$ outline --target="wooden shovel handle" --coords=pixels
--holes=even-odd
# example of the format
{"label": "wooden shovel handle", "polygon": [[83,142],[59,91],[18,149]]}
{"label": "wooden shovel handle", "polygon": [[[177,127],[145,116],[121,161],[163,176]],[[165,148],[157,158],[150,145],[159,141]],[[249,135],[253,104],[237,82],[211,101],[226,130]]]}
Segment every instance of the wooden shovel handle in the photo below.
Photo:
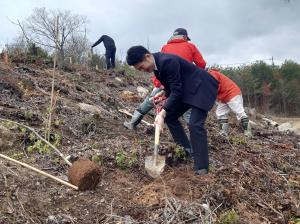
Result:
{"label": "wooden shovel handle", "polygon": [[31,166],[27,164],[16,160],[2,154],[0,154],[0,157],[4,159],[8,160],[15,163],[32,170],[42,175],[50,178],[56,181],[61,183],[62,184],[72,188],[76,190],[78,190],[78,187],[69,183],[54,176],[43,171]]}
{"label": "wooden shovel handle", "polygon": [[154,148],[154,164],[157,165],[158,150],[159,146],[160,138],[160,126],[156,124],[155,127],[155,136],[154,143],[155,141]]}
{"label": "wooden shovel handle", "polygon": [[160,139],[160,126],[159,125],[155,125],[155,145],[159,145]]}

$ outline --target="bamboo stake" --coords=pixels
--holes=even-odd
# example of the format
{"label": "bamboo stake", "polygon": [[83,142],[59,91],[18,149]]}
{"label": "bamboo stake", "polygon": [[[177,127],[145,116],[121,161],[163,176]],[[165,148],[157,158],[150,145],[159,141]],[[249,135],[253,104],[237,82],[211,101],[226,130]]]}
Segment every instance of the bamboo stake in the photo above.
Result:
{"label": "bamboo stake", "polygon": [[[54,60],[53,70],[52,79],[51,99],[49,113],[49,117],[48,124],[46,130],[45,136],[48,141],[50,140],[51,125],[52,119],[52,112],[54,105],[53,106],[54,96],[54,90],[55,76],[55,72],[57,60],[57,49],[55,49]],[[59,17],[57,17],[56,26],[56,39],[58,43],[58,31]]]}
{"label": "bamboo stake", "polygon": [[0,154],[1,159],[2,158],[10,161],[20,165],[24,167],[32,170],[37,173],[42,174],[40,175],[46,176],[58,182],[59,182],[64,185],[72,188],[76,190],[78,190],[78,187],[65,181],[58,178],[41,170],[38,169],[27,164],[16,160],[2,154]]}

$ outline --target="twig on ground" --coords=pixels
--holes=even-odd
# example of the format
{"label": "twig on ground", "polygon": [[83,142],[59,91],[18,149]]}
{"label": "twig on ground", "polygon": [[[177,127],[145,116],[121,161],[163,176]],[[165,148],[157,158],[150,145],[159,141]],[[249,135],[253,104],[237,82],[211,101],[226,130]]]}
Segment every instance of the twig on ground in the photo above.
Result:
{"label": "twig on ground", "polygon": [[35,223],[33,219],[28,215],[20,199],[18,194],[19,190],[19,187],[18,187],[15,193],[17,199],[25,215],[28,219],[31,219],[29,220],[33,223]]}
{"label": "twig on ground", "polygon": [[4,179],[4,183],[6,188],[8,187],[7,181],[6,174],[2,174],[2,175]]}

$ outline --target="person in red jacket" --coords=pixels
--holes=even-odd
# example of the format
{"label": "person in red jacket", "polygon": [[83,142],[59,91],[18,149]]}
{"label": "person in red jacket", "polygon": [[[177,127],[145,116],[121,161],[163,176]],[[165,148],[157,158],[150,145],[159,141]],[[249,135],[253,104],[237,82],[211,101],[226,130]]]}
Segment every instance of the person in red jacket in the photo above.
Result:
{"label": "person in red jacket", "polygon": [[[192,63],[196,64],[199,68],[205,69],[206,63],[202,56],[200,52],[195,45],[191,43],[186,29],[182,28],[177,28],[174,32],[172,36],[167,43],[162,47],[161,52],[163,53],[167,53],[176,55]],[[162,94],[163,87],[157,78],[153,74],[152,79],[151,77],[154,87],[154,88],[150,95],[145,98],[145,99],[134,112],[132,118],[130,122],[124,122],[124,126],[129,129],[135,129],[138,124],[140,123],[144,115],[146,115],[154,106],[152,99],[156,96]],[[190,111],[187,111],[183,116],[185,121],[188,122],[190,117]]]}
{"label": "person in red jacket", "polygon": [[194,44],[190,42],[189,43],[190,39],[188,36],[187,30],[183,28],[179,28],[174,31],[173,35],[166,44],[162,47],[161,52],[163,53],[167,53],[174,54],[183,58],[186,60],[195,64],[199,67],[203,69],[206,67],[206,63],[202,56],[200,52]]}
{"label": "person in red jacket", "polygon": [[219,82],[219,86],[216,104],[217,106],[216,111],[216,115],[221,129],[220,133],[224,135],[228,135],[228,126],[229,128],[228,119],[228,113],[232,110],[235,114],[238,120],[241,120],[241,124],[244,130],[245,136],[251,137],[251,129],[248,117],[244,110],[243,103],[243,99],[241,91],[237,84],[229,78],[220,72],[216,69],[211,69],[207,72],[211,75]]}
{"label": "person in red jacket", "polygon": [[[240,120],[246,136],[251,136],[251,128],[249,124],[249,120],[244,110],[243,104],[243,100],[240,88],[236,84],[236,83],[216,69],[212,69],[208,71],[219,83],[219,86],[217,99],[216,106],[217,104],[216,115],[221,129],[220,133],[226,135],[228,134],[228,114],[231,110],[235,113],[238,120]],[[179,28],[175,30],[173,35],[170,39],[167,44],[163,46],[161,51],[164,53],[174,54],[183,58],[190,62],[194,62],[197,66],[201,68],[205,68],[206,64],[201,54],[195,45],[189,42],[190,38],[189,38],[186,30],[182,28]],[[185,121],[188,122],[190,117],[190,111],[187,111],[183,116]]]}
{"label": "person in red jacket", "polygon": [[[174,31],[173,35],[166,44],[162,47],[161,52],[164,53],[174,54],[183,58],[186,60],[195,64],[199,67],[203,69],[205,69],[206,65],[206,61],[204,60],[202,55],[198,49],[193,43],[189,42],[191,40],[188,36],[187,30],[183,28],[179,28]],[[155,87],[159,87],[160,84],[158,80],[153,75],[152,80]]]}

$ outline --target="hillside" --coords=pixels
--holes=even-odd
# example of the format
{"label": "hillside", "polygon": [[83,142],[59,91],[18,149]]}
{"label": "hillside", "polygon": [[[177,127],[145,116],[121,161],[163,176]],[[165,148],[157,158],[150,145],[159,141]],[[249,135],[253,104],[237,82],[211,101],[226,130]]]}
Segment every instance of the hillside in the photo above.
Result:
{"label": "hillside", "polygon": [[[10,162],[0,159],[0,223],[217,223],[299,223],[300,209],[300,136],[293,133],[283,133],[263,124],[262,120],[254,120],[257,124],[253,129],[254,137],[247,140],[233,117],[230,121],[230,136],[225,138],[218,135],[218,126],[213,112],[210,113],[207,125],[210,148],[210,173],[205,176],[194,176],[193,163],[182,158],[179,148],[174,144],[167,130],[161,135],[161,153],[168,156],[168,165],[160,179],[153,180],[144,170],[144,156],[152,154],[154,133],[152,129],[144,125],[140,125],[137,131],[127,131],[122,124],[128,117],[117,110],[125,108],[132,112],[142,99],[137,92],[137,86],[149,89],[149,76],[141,74],[134,75],[127,69],[119,69],[115,71],[98,71],[79,67],[75,67],[66,72],[60,71],[56,73],[55,88],[58,92],[53,117],[51,139],[65,155],[73,155],[83,158],[89,158],[101,165],[101,182],[94,191],[75,191]],[[44,135],[45,124],[49,110],[52,76],[51,67],[17,63],[6,65],[0,61],[0,117],[28,125]],[[67,180],[67,165],[52,151],[42,146],[37,146],[37,141],[29,132],[9,122],[0,123],[0,153],[27,163],[63,179]],[[144,119],[153,123],[153,114]],[[91,113],[86,110],[96,109],[90,106],[96,106],[97,110]],[[123,91],[132,91],[133,95]]]}

